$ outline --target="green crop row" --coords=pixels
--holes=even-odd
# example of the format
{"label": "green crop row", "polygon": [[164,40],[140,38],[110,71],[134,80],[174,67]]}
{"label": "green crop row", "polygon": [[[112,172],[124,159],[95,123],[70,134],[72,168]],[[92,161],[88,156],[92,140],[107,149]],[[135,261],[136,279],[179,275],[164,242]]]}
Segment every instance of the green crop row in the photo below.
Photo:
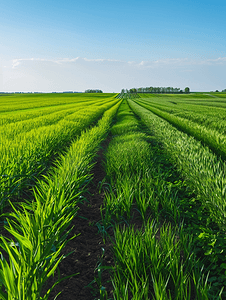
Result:
{"label": "green crop row", "polygon": [[49,108],[49,107],[41,109],[39,109],[28,111],[21,111],[17,112],[17,111],[10,113],[1,113],[0,116],[0,126],[7,125],[13,123],[19,122],[35,118],[45,116],[47,116],[56,112],[58,112],[61,110],[66,110],[71,108],[69,107],[73,107],[78,105],[72,104],[70,105],[63,105],[59,107],[59,106]]}
{"label": "green crop row", "polygon": [[150,97],[145,99],[141,98],[139,99],[139,103],[151,106],[165,112],[187,119],[211,129],[216,130],[223,134],[226,132],[225,110],[221,108],[217,107],[213,107],[210,109],[209,107],[205,108],[199,103],[196,105],[192,104],[192,102],[178,101],[177,97],[171,98],[167,100],[163,98],[160,99],[152,97],[151,99]]}
{"label": "green crop row", "polygon": [[7,112],[11,114],[15,111],[16,112],[25,111],[33,109],[37,109],[49,107],[62,106],[68,104],[84,103],[91,100],[96,100],[97,102],[102,100],[106,100],[106,98],[112,98],[117,94],[107,94],[103,93],[95,95],[95,94],[90,95],[85,93],[69,94],[56,94],[35,94],[37,95],[32,94],[10,95],[0,97],[0,113]]}
{"label": "green crop row", "polygon": [[[106,234],[107,228],[114,227],[114,237],[112,238],[114,259],[115,263],[112,269],[113,294],[114,299],[121,300],[131,299],[135,300],[148,299],[164,300],[171,299],[208,299],[208,293],[210,286],[202,269],[201,264],[195,256],[191,237],[184,233],[182,224],[173,227],[169,224],[160,222],[160,212],[169,207],[169,202],[175,201],[169,185],[167,186],[160,171],[155,169],[155,153],[152,149],[150,137],[142,131],[142,124],[136,118],[126,102],[123,102],[117,114],[116,123],[111,129],[112,139],[109,144],[106,154],[105,170],[107,175],[106,179],[110,187],[106,193],[102,209],[102,233]],[[100,294],[103,298],[103,287],[100,287]]]}
{"label": "green crop row", "polygon": [[41,127],[19,135],[12,140],[5,139],[3,143],[1,143],[0,148],[1,157],[0,158],[0,207],[3,209],[5,202],[13,197],[18,196],[28,183],[32,183],[36,176],[44,171],[48,167],[50,158],[64,149],[70,144],[72,140],[76,138],[80,132],[92,124],[108,109],[119,101],[112,98],[108,103],[101,106],[91,106],[77,114],[77,112],[68,116],[56,124]]}
{"label": "green crop row", "polygon": [[218,112],[216,115],[216,116],[209,115],[206,113],[202,113],[200,112],[199,114],[195,112],[178,112],[176,115],[182,118],[184,118],[192,121],[206,127],[217,131],[222,134],[226,134],[226,127],[225,112],[223,113]]}
{"label": "green crop row", "polygon": [[114,98],[103,101],[103,99],[99,104],[96,100],[94,103],[90,101],[88,106],[86,103],[74,105],[69,108],[61,110],[55,111],[57,112],[49,113],[48,115],[40,116],[30,119],[31,118],[21,121],[17,120],[17,122],[12,123],[1,126],[1,130],[0,135],[1,143],[4,143],[4,139],[13,139],[18,138],[18,133],[22,136],[27,132],[33,129],[36,129],[42,126],[46,126],[58,123],[62,119],[74,121],[81,119],[81,115],[85,115],[89,112],[90,108],[94,109],[109,103]]}
{"label": "green crop row", "polygon": [[167,122],[134,102],[129,101],[130,106],[150,130],[152,130],[156,136],[160,139],[171,158],[187,181],[200,197],[204,205],[211,213],[211,217],[221,228],[226,229],[226,183],[225,179],[226,171],[226,167],[225,163],[218,159],[218,157],[210,151],[208,147],[204,147],[201,143],[192,137],[178,130]]}
{"label": "green crop row", "polygon": [[66,110],[58,111],[57,112],[42,116],[22,121],[19,121],[15,123],[8,124],[1,126],[0,139],[3,144],[5,139],[9,139],[13,140],[18,137],[19,133],[21,136],[23,135],[27,132],[33,129],[37,129],[43,126],[47,126],[55,124],[66,117],[68,115],[75,113],[75,111],[79,114],[81,109],[84,109],[84,106],[79,107],[74,107]]}
{"label": "green crop row", "polygon": [[210,114],[210,108],[213,109],[213,113],[217,111],[219,112],[226,109],[226,94],[222,94],[221,97],[213,95],[209,94],[201,93],[193,93],[191,94],[143,94],[139,94],[142,99],[149,102],[152,102],[153,104],[160,105],[164,108],[170,107],[174,110],[180,109],[184,109],[194,111],[203,109],[206,113],[207,110]]}
{"label": "green crop row", "polygon": [[[39,117],[43,117],[50,118],[52,114],[59,113],[65,111],[73,110],[73,108],[75,112],[77,109],[84,108],[87,106],[92,105],[97,105],[98,103],[97,101],[91,101],[91,100],[84,103],[76,103],[65,105],[60,105],[53,107],[49,107],[41,109],[37,109],[29,111],[26,110],[17,112],[17,111],[11,113],[3,114],[5,113],[0,114],[0,125],[2,130],[3,128],[7,130],[7,126],[12,126],[17,124],[15,123],[26,122],[24,123],[31,121],[38,119]],[[104,104],[105,101],[102,100],[100,103]]]}
{"label": "green crop row", "polygon": [[163,118],[175,126],[179,129],[193,136],[197,139],[201,141],[210,147],[216,154],[220,155],[224,158],[226,158],[226,144],[225,135],[222,134],[217,131],[198,124],[194,122],[189,120],[163,111],[150,105],[145,104],[140,102],[137,100],[136,102],[149,110],[155,114]]}
{"label": "green crop row", "polygon": [[114,97],[107,97],[98,99],[94,97],[84,98],[84,99],[80,97],[74,98],[74,102],[66,104],[61,104],[44,107],[31,109],[28,108],[23,110],[16,110],[3,113],[0,114],[0,126],[23,121],[39,117],[48,115],[65,110],[65,111],[74,108],[75,110],[80,107],[87,107],[91,105],[101,105],[105,104],[113,98]]}
{"label": "green crop row", "polygon": [[[111,124],[113,118],[120,104],[119,100],[115,105],[104,113],[102,118],[94,128],[82,133],[79,139],[73,143],[67,153],[59,158],[55,168],[46,176],[43,181],[39,181],[35,190],[35,200],[29,204],[22,203],[20,208],[15,208],[13,213],[8,214],[6,230],[13,236],[12,240],[1,237],[1,247],[5,252],[1,253],[0,268],[0,295],[2,300],[14,300],[12,299],[25,300],[48,299],[50,292],[54,286],[43,295],[42,290],[45,283],[51,275],[53,275],[58,265],[64,257],[60,254],[67,241],[67,236],[70,231],[69,226],[77,210],[76,204],[82,191],[82,187],[90,176],[89,173],[92,165],[92,161],[96,153],[101,142],[106,136]],[[55,284],[61,280],[59,279]]]}

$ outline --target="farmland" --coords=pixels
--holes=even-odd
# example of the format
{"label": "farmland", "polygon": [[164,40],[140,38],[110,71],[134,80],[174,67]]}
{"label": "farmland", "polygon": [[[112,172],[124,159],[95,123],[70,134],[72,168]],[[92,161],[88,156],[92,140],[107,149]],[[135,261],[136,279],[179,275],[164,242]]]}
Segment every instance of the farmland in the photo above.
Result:
{"label": "farmland", "polygon": [[0,299],[54,299],[58,293],[58,299],[102,299],[145,300],[226,299],[226,198],[226,97],[226,93],[157,94],[117,95],[119,94],[30,94],[0,96],[0,195],[1,221]]}

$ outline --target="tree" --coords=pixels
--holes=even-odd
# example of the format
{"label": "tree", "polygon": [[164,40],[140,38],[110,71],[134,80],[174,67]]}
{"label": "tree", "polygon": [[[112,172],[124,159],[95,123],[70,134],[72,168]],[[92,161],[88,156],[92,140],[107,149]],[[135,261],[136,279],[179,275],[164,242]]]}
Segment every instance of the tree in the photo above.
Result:
{"label": "tree", "polygon": [[84,93],[103,93],[103,91],[98,89],[89,89],[84,91],[86,92]]}
{"label": "tree", "polygon": [[167,87],[155,87],[149,86],[151,87],[142,87],[135,89],[137,88],[132,88],[128,90],[124,91],[129,95],[136,95],[138,93],[172,93],[181,93],[185,92],[188,93],[190,92],[190,88],[188,87],[186,87],[184,91],[179,88]]}
{"label": "tree", "polygon": [[128,91],[131,93],[136,94],[137,92],[136,88],[133,88]]}
{"label": "tree", "polygon": [[171,87],[166,87],[166,93],[170,93],[171,89]]}

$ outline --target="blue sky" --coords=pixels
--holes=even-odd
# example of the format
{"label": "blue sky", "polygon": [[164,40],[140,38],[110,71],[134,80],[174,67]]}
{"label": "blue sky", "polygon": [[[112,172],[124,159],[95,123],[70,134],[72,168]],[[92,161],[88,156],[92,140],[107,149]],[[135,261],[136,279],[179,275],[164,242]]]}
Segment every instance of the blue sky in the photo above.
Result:
{"label": "blue sky", "polygon": [[58,91],[69,90],[82,91],[89,88],[100,88],[107,92],[119,91],[123,88],[146,86],[170,86],[183,88],[190,85],[191,90],[206,91],[226,88],[226,1],[165,1],[129,1],[125,0],[117,1],[92,1],[88,0],[78,1],[56,1],[50,0],[30,1],[1,0],[0,8],[0,91]]}

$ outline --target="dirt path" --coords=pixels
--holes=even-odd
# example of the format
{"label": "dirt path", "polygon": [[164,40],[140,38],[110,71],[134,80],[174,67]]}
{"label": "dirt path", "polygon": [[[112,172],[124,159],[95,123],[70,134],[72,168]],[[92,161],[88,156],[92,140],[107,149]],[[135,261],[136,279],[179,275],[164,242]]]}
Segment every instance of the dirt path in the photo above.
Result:
{"label": "dirt path", "polygon": [[[98,184],[105,177],[105,173],[101,164],[103,155],[103,149],[98,152],[97,162],[93,169],[93,179],[85,196],[88,201],[84,201],[84,204],[79,204],[79,209],[78,214],[74,219],[72,223],[74,227],[70,235],[71,236],[81,233],[80,235],[69,242],[63,250],[64,255],[65,254],[72,252],[69,256],[62,261],[59,268],[60,269],[61,277],[69,276],[69,275],[78,273],[80,274],[63,281],[54,288],[49,299],[53,300],[59,291],[63,291],[56,299],[63,300],[77,299],[82,300],[93,300],[99,296],[99,292],[98,285],[94,283],[89,287],[85,287],[93,281],[95,276],[97,276],[97,271],[95,272],[96,267],[100,262],[101,256],[102,260],[102,265],[109,266],[113,264],[113,257],[111,252],[109,243],[104,244],[102,237],[98,230],[96,223],[101,220],[100,207],[103,203],[104,193],[99,194]],[[111,283],[107,283],[110,279],[109,275],[107,271],[103,271],[102,276],[102,284],[108,292],[109,296],[110,296],[112,289]],[[55,282],[52,279],[47,286],[50,287]],[[103,253],[104,248],[104,256],[102,256]]]}

